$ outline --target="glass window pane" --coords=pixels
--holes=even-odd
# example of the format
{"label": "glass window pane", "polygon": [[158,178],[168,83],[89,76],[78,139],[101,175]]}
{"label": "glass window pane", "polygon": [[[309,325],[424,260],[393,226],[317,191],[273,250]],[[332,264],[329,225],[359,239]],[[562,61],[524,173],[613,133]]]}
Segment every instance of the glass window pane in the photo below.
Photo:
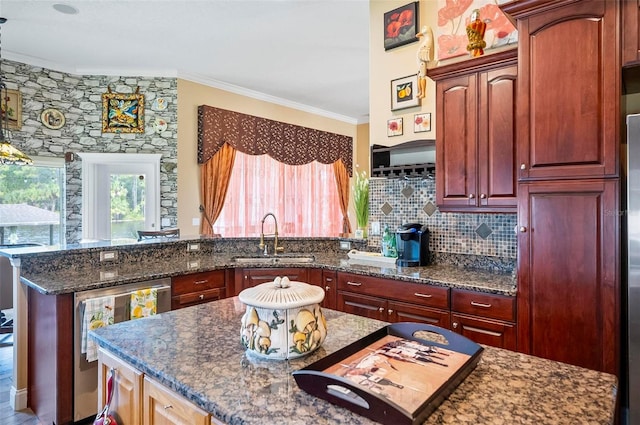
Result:
{"label": "glass window pane", "polygon": [[64,166],[39,166],[36,159],[36,166],[0,165],[0,245],[30,244],[53,245],[59,244],[63,239],[63,231],[61,211],[64,176]]}
{"label": "glass window pane", "polygon": [[144,230],[145,224],[145,184],[146,180],[144,175],[118,174],[111,174],[110,178],[111,182],[110,186],[111,202],[111,240],[117,242],[137,241],[137,230]]}

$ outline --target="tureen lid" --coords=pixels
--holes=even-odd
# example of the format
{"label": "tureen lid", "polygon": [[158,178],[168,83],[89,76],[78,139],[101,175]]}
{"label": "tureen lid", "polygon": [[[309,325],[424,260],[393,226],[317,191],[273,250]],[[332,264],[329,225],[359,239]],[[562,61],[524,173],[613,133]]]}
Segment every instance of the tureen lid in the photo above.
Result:
{"label": "tureen lid", "polygon": [[263,308],[275,308],[279,309],[296,308],[322,302],[325,294],[323,289],[317,286],[297,281],[291,281],[286,277],[276,277],[274,281],[260,284],[254,287],[245,289],[239,293],[239,297],[240,301],[247,305]]}

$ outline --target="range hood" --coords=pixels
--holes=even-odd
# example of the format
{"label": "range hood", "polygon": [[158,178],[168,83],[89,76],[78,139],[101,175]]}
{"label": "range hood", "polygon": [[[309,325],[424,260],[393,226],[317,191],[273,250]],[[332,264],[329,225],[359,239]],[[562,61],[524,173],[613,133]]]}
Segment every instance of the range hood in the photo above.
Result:
{"label": "range hood", "polygon": [[435,172],[435,140],[425,139],[406,142],[398,145],[389,147],[375,144],[371,146],[371,173],[372,177],[398,178],[423,178],[432,177]]}

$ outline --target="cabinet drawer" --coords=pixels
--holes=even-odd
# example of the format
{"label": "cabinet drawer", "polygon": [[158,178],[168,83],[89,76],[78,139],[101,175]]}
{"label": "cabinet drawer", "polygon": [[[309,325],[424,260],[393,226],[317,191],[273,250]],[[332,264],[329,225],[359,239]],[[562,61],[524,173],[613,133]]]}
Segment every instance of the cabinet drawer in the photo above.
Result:
{"label": "cabinet drawer", "polygon": [[225,288],[225,274],[224,270],[213,270],[215,271],[204,272],[172,277],[172,294],[173,296],[195,292],[200,292],[208,289],[221,288]]}
{"label": "cabinet drawer", "polygon": [[217,288],[196,292],[192,292],[187,294],[183,294],[172,297],[172,309],[176,309],[198,304],[205,302],[223,299],[226,293],[225,288]]}
{"label": "cabinet drawer", "polygon": [[461,290],[452,289],[452,304],[451,309],[456,312],[507,321],[515,322],[515,297]]}
{"label": "cabinet drawer", "polygon": [[338,273],[338,289],[341,290],[363,294],[383,297],[389,299],[414,303],[421,305],[445,309],[449,309],[449,289],[430,285],[400,281],[399,280],[370,277],[347,273]]}

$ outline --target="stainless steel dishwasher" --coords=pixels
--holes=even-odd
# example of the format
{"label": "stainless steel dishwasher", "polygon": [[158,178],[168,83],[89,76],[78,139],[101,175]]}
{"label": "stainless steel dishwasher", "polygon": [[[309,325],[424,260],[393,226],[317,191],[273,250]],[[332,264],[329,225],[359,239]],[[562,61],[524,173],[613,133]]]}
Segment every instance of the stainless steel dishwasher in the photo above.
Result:
{"label": "stainless steel dishwasher", "polygon": [[84,302],[90,299],[114,296],[114,323],[122,322],[130,319],[130,301],[132,292],[154,287],[157,291],[157,305],[156,310],[158,314],[170,310],[171,306],[171,278],[166,278],[92,290],[75,293],[74,298],[74,410],[74,421],[77,422],[97,414],[98,404],[98,361],[87,362],[85,355],[81,353]]}

